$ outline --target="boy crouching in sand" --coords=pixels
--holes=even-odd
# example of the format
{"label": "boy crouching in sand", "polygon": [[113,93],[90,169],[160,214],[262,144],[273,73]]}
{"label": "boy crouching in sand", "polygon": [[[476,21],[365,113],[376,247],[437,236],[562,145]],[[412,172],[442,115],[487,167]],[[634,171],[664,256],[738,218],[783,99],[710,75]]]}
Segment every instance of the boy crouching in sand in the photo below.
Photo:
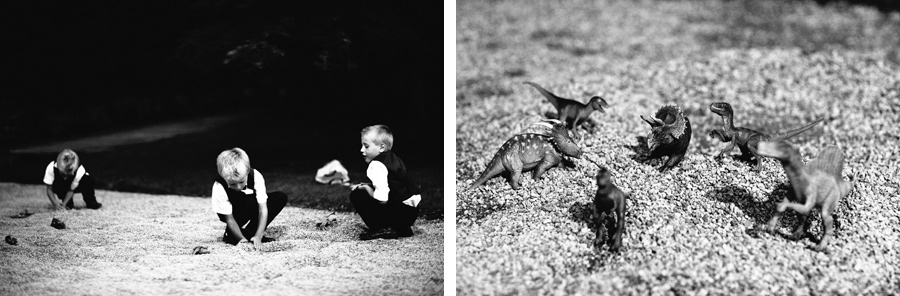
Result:
{"label": "boy crouching in sand", "polygon": [[251,168],[249,158],[245,151],[239,148],[234,148],[221,152],[217,158],[218,177],[213,184],[211,201],[213,210],[218,216],[221,221],[227,223],[223,239],[227,243],[234,245],[244,242],[250,242],[255,247],[259,247],[261,243],[275,240],[268,237],[264,237],[265,229],[286,205],[286,195],[280,191],[267,193],[263,177],[257,170]]}
{"label": "boy crouching in sand", "polygon": [[74,208],[73,193],[81,193],[87,208],[94,209],[102,208],[102,204],[98,203],[95,195],[94,180],[80,163],[79,158],[75,152],[69,149],[65,149],[57,155],[57,160],[49,163],[45,171],[45,175],[43,181],[47,186],[47,195],[53,205],[58,210]]}
{"label": "boy crouching in sand", "polygon": [[401,159],[391,151],[393,142],[393,136],[389,128],[383,125],[375,125],[364,128],[361,133],[361,150],[366,162],[369,163],[366,174],[372,184],[359,184],[351,187],[350,200],[357,212],[368,227],[368,231],[360,235],[360,240],[368,240],[377,238],[394,239],[401,237],[409,237],[413,235],[411,227],[417,217],[418,211],[417,206],[422,199],[417,185],[408,178],[405,165]]}

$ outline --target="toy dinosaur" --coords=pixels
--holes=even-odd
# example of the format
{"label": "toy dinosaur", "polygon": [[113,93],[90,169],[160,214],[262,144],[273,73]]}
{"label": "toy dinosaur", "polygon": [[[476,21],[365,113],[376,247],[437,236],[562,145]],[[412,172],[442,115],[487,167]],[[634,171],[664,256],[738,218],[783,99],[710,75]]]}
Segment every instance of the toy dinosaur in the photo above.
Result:
{"label": "toy dinosaur", "polygon": [[529,133],[517,135],[507,140],[496,153],[483,172],[469,188],[473,188],[483,184],[488,180],[502,173],[509,173],[509,182],[513,189],[518,189],[524,171],[534,170],[533,177],[537,181],[545,171],[559,164],[565,156],[580,158],[582,154],[581,150],[569,135],[563,123],[557,120],[544,120],[534,124],[543,126],[549,130],[546,134]]}
{"label": "toy dinosaur", "polygon": [[316,225],[317,229],[320,230],[324,230],[330,226],[335,225],[337,221],[337,219],[336,212],[332,212],[326,216],[319,222]]}
{"label": "toy dinosaur", "polygon": [[566,124],[567,128],[572,129],[576,128],[578,123],[588,118],[591,113],[596,110],[605,113],[604,107],[608,107],[608,103],[601,96],[595,96],[590,99],[587,105],[577,101],[560,97],[546,90],[540,86],[532,82],[523,82],[532,86],[538,90],[557,110],[557,118]]}
{"label": "toy dinosaur", "polygon": [[[594,199],[594,221],[597,226],[595,245],[599,247],[605,243],[609,245],[609,250],[616,253],[620,248],[622,244],[622,234],[625,230],[625,222],[626,200],[629,196],[623,192],[611,182],[611,173],[604,167],[598,165],[599,169],[596,178],[598,187]],[[607,234],[605,237],[600,229],[605,229]]]}
{"label": "toy dinosaur", "polygon": [[806,235],[808,226],[808,214],[814,206],[819,207],[824,226],[824,233],[819,243],[815,248],[818,252],[825,250],[834,231],[832,214],[840,199],[848,195],[855,184],[842,179],[841,174],[844,157],[840,149],[836,147],[828,147],[823,150],[818,157],[805,166],[802,163],[799,151],[785,142],[767,142],[758,143],[757,151],[760,155],[774,158],[780,161],[789,180],[797,203],[790,202],[787,195],[777,206],[776,211],[766,227],[767,231],[774,232],[778,226],[779,220],[786,209],[791,209],[799,213],[801,223],[793,231],[792,238],[799,239]]}
{"label": "toy dinosaur", "polygon": [[57,229],[65,229],[66,227],[65,223],[63,221],[56,218],[53,218],[51,221],[51,226]]}
{"label": "toy dinosaur", "polygon": [[207,247],[203,246],[198,246],[194,248],[193,249],[193,254],[196,255],[210,254],[210,253]]}
{"label": "toy dinosaur", "polygon": [[664,156],[668,156],[667,160],[662,166],[657,169],[661,172],[671,169],[678,165],[684,158],[692,136],[690,121],[683,113],[681,109],[673,105],[668,105],[659,109],[654,117],[646,118],[641,114],[641,118],[651,126],[651,132],[647,138],[648,146],[650,153],[646,159],[659,158]]}
{"label": "toy dinosaur", "polygon": [[709,109],[714,113],[720,115],[723,121],[723,128],[711,130],[708,134],[722,142],[731,143],[716,156],[717,160],[737,146],[738,146],[742,153],[742,158],[749,160],[756,158],[756,164],[753,170],[758,171],[761,169],[762,161],[757,152],[756,148],[759,142],[765,141],[780,142],[804,132],[825,119],[819,119],[811,123],[795,129],[787,131],[778,135],[771,135],[751,129],[743,127],[735,127],[733,123],[734,117],[734,113],[731,105],[724,102],[717,102],[710,104]]}
{"label": "toy dinosaur", "polygon": [[26,218],[34,214],[35,213],[31,212],[27,209],[24,210],[16,215],[11,216],[9,217],[17,219]]}

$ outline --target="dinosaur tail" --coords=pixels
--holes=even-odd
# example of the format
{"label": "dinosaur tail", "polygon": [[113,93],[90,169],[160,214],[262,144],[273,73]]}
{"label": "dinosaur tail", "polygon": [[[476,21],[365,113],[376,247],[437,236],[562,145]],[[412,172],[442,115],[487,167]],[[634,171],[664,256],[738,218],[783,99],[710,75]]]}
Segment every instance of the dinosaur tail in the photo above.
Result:
{"label": "dinosaur tail", "polygon": [[471,189],[482,185],[488,180],[500,174],[503,170],[503,166],[500,160],[500,153],[496,153],[485,169],[482,173],[468,188]]}
{"label": "dinosaur tail", "polygon": [[783,133],[773,138],[772,141],[781,141],[786,140],[810,129],[817,124],[825,120],[824,118],[820,118],[808,124],[798,128]]}
{"label": "dinosaur tail", "polygon": [[540,86],[532,82],[527,81],[523,83],[529,85],[530,85],[537,89],[555,108],[559,108],[559,97],[543,88]]}

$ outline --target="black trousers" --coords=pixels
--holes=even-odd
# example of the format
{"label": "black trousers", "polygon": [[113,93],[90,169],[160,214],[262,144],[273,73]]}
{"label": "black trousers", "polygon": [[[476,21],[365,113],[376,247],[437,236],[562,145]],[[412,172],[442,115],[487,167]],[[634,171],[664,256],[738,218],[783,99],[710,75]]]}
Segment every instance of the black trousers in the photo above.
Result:
{"label": "black trousers", "polygon": [[418,215],[418,208],[409,206],[401,203],[388,203],[382,204],[377,200],[370,196],[366,190],[362,189],[358,189],[351,192],[350,199],[356,211],[370,230],[376,230],[388,227],[400,228],[412,226]]}
{"label": "black trousers", "polygon": [[[97,205],[97,202],[95,194],[95,182],[94,178],[90,175],[84,175],[80,181],[78,187],[73,191],[76,193],[81,193],[87,207],[91,207]],[[68,192],[69,188],[64,187],[60,186],[52,186],[54,194],[62,201],[65,197],[66,193]],[[74,207],[74,196],[66,205],[67,207],[72,208]]]}
{"label": "black trousers", "polygon": [[[232,214],[239,227],[248,224],[240,230],[245,238],[249,238],[256,234],[257,229],[259,225],[259,205],[254,199],[250,202],[239,204],[232,204],[233,211]],[[286,194],[280,191],[267,192],[268,198],[266,203],[268,210],[268,214],[266,224],[266,228],[286,205],[287,199]],[[231,244],[238,244],[238,239],[230,234],[226,224],[225,235],[225,241]]]}

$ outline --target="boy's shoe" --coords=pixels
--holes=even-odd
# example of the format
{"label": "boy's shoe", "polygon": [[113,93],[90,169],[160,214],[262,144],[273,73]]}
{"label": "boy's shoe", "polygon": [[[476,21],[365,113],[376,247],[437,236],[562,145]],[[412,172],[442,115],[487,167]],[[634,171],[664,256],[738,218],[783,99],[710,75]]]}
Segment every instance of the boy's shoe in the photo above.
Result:
{"label": "boy's shoe", "polygon": [[270,237],[264,236],[263,236],[261,240],[262,243],[265,243],[275,241],[275,239]]}
{"label": "boy's shoe", "polygon": [[99,209],[103,206],[102,205],[101,203],[97,203],[93,205],[87,205],[86,207],[90,209]]}
{"label": "boy's shoe", "polygon": [[381,238],[384,239],[398,239],[398,234],[392,229],[388,227],[377,230],[365,232],[359,235],[360,240],[369,240]]}
{"label": "boy's shoe", "polygon": [[412,231],[411,227],[407,226],[405,227],[398,227],[396,230],[397,235],[400,237],[410,237],[414,235],[413,231]]}

